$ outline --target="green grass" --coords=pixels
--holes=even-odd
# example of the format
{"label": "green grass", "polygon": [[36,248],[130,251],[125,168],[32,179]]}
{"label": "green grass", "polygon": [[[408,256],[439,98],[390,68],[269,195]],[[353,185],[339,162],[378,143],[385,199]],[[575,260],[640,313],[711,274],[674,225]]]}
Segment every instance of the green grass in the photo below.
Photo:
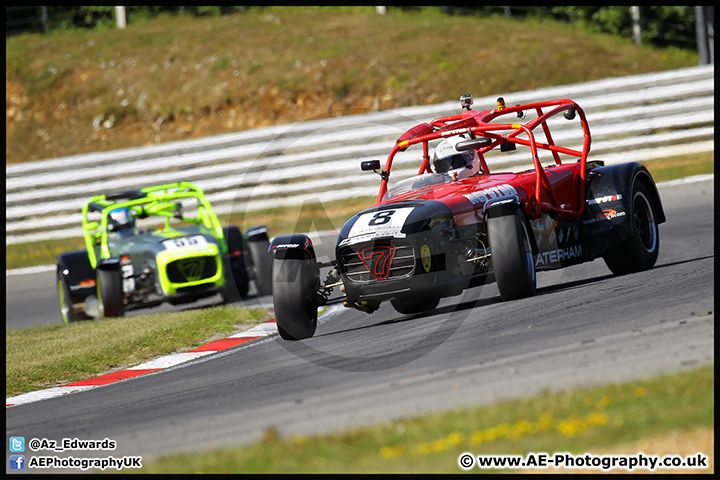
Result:
{"label": "green grass", "polygon": [[237,329],[246,329],[269,318],[268,313],[262,310],[238,308],[230,306],[216,306],[171,313],[159,313],[96,321],[81,322],[6,331],[6,397],[85,379],[116,369],[131,366],[157,357],[203,345],[214,336],[220,334],[229,335]]}
{"label": "green grass", "polygon": [[642,162],[648,169],[652,175],[656,183],[668,181],[687,177],[697,175],[714,173],[714,152],[705,152],[701,153],[648,161],[649,162]]}
{"label": "green grass", "polygon": [[[255,225],[262,224],[267,225],[272,236],[297,232],[321,231],[338,229],[355,213],[374,204],[375,198],[364,198],[340,201],[335,201],[329,204],[306,205],[304,210],[300,207],[285,207],[253,212],[245,212],[242,218],[221,216],[221,220],[224,224],[230,221],[240,226],[243,231]],[[52,240],[6,246],[6,268],[16,268],[55,264],[58,255],[63,252],[86,248],[81,238]],[[693,175],[714,173],[714,151],[704,153],[652,160],[644,162],[657,183]]]}
{"label": "green grass", "polygon": [[534,397],[499,403],[491,406],[449,411],[326,435],[282,438],[270,429],[262,441],[240,447],[186,455],[173,455],[145,463],[140,473],[461,473],[457,460],[461,453],[509,455],[514,454],[566,452],[581,454],[662,434],[677,429],[687,429],[699,426],[714,428],[714,368],[710,366],[671,375],[663,375],[645,380],[558,392],[547,392]]}

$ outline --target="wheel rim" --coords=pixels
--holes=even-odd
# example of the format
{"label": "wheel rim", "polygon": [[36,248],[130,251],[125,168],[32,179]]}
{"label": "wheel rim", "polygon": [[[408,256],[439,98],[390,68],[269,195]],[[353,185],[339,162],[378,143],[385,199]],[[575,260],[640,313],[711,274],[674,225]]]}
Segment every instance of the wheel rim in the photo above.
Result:
{"label": "wheel rim", "polygon": [[311,318],[311,324],[315,324],[317,320],[317,306],[314,300],[315,295],[319,288],[320,284],[319,275],[313,275],[308,282],[309,286],[308,293],[308,299],[307,303],[308,309],[308,313]]}
{"label": "wheel rim", "polygon": [[521,221],[525,239],[523,242],[526,253],[527,270],[529,276],[529,280],[534,283],[535,281],[535,277],[534,262],[532,250],[530,243],[530,239],[528,230],[526,224]]}
{"label": "wheel rim", "polygon": [[96,283],[97,287],[96,291],[98,304],[97,309],[98,307],[98,318],[100,319],[104,319],[105,317],[103,301],[101,287],[101,281],[98,274],[98,277]]}
{"label": "wheel rim", "polygon": [[644,249],[648,252],[654,252],[657,246],[657,231],[652,208],[648,198],[641,192],[637,192],[634,198],[633,213],[633,221],[637,236]]}
{"label": "wheel rim", "polygon": [[529,274],[529,280],[532,282],[536,281],[535,280],[535,273],[532,252],[527,252],[526,256],[528,272]]}
{"label": "wheel rim", "polygon": [[65,324],[69,324],[69,313],[70,309],[67,303],[65,298],[63,282],[62,280],[58,280],[58,293],[60,305],[61,313]]}

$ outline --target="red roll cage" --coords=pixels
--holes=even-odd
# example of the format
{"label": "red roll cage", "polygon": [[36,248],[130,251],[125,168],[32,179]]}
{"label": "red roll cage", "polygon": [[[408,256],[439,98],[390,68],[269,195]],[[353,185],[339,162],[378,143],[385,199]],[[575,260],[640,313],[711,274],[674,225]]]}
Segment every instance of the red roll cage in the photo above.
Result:
{"label": "red roll cage", "polygon": [[[381,203],[387,192],[389,175],[396,152],[407,150],[408,146],[423,143],[423,162],[418,174],[431,173],[428,141],[467,133],[472,137],[482,136],[491,139],[489,144],[477,149],[480,159],[483,172],[489,173],[489,169],[484,158],[484,154],[496,147],[507,143],[518,144],[530,147],[536,177],[535,184],[533,217],[539,216],[541,212],[553,212],[575,218],[581,215],[584,207],[586,164],[591,142],[590,132],[584,112],[575,102],[565,99],[552,100],[509,107],[505,107],[504,102],[500,97],[497,109],[481,111],[467,110],[459,114],[435,118],[429,123],[422,123],[410,129],[399,138],[388,156],[385,167],[381,175],[381,183],[377,203]],[[538,157],[538,149],[551,151],[556,165],[562,165],[559,153],[579,157],[579,170],[581,181],[579,181],[577,210],[562,208],[559,204]],[[546,120],[562,112],[567,112],[571,120],[577,113],[584,133],[583,147],[581,151],[555,145]],[[535,110],[538,117],[526,123],[489,124],[493,119],[516,112],[518,117],[527,110]],[[537,142],[532,131],[540,125],[543,129],[547,143]],[[541,193],[544,188],[550,199],[550,203],[541,201]],[[520,133],[527,133],[528,139],[518,138]],[[552,107],[546,114],[542,109]],[[499,132],[510,130],[504,134]]]}

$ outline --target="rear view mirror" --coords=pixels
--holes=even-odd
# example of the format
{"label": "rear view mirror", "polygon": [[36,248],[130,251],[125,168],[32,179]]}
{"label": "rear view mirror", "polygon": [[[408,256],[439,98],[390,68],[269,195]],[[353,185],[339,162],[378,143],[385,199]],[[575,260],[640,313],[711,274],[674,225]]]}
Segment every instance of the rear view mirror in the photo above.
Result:
{"label": "rear view mirror", "polygon": [[364,171],[372,171],[380,169],[380,161],[378,160],[368,160],[370,161],[365,161],[361,162],[361,170]]}

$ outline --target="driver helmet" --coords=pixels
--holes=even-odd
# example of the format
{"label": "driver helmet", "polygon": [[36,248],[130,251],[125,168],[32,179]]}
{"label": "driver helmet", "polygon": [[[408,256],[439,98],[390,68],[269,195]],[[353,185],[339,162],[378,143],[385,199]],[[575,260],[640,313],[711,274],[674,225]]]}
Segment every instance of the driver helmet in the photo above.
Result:
{"label": "driver helmet", "polygon": [[439,143],[435,149],[433,157],[433,165],[436,173],[441,173],[450,175],[451,177],[455,175],[460,179],[469,177],[477,174],[480,170],[480,160],[477,151],[473,149],[464,151],[458,151],[456,147],[458,143],[466,139],[461,136],[456,136],[445,139]]}
{"label": "driver helmet", "polygon": [[109,231],[122,235],[127,235],[132,233],[135,225],[135,221],[131,211],[128,207],[122,207],[111,210],[108,217]]}

